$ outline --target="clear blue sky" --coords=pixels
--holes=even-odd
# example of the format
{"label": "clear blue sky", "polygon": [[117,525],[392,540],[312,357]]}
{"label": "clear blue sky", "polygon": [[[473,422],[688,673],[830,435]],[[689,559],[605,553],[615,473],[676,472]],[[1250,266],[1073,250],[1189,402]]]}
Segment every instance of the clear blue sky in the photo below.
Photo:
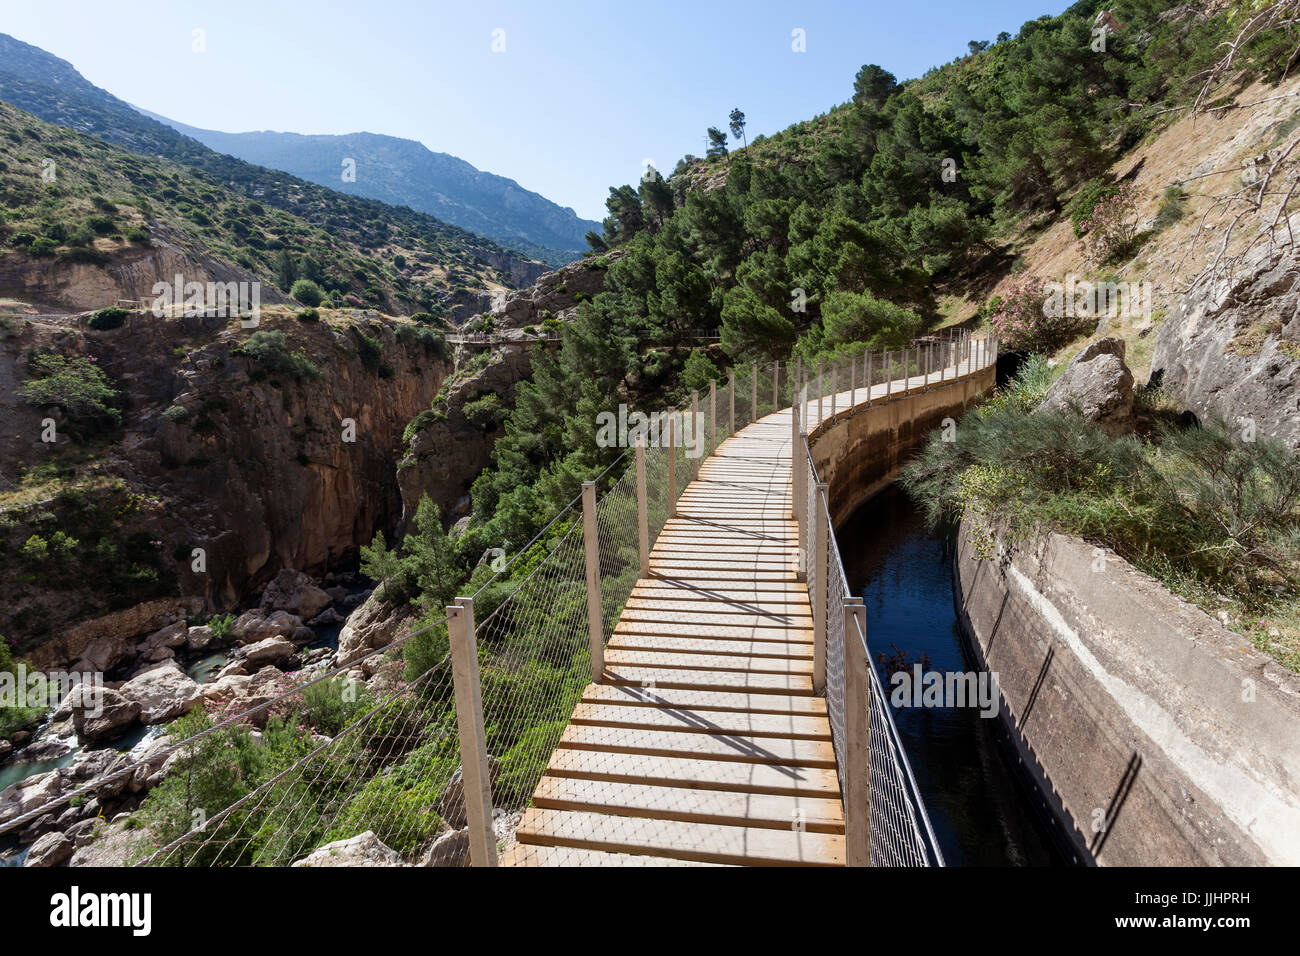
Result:
{"label": "clear blue sky", "polygon": [[[731,107],[746,111],[749,135],[773,133],[849,99],[858,67],[875,61],[904,80],[965,53],[967,41],[1016,31],[1025,20],[1066,8],[1066,0],[916,0],[912,2],[711,2],[707,0],[493,2],[489,0],[368,0],[167,2],[163,0],[4,0],[0,30],[70,61],[89,80],[129,102],[189,125],[228,131],[271,129],[310,133],[376,132],[411,138],[513,179],[588,218],[601,219],[608,186],[636,180],[647,157],[666,173],[684,153],[704,153],[704,132],[712,124],[724,129]],[[792,30],[806,31],[806,53],[792,52]],[[205,30],[206,53],[192,51],[194,29]],[[505,50],[492,52],[495,29],[504,30]]]}

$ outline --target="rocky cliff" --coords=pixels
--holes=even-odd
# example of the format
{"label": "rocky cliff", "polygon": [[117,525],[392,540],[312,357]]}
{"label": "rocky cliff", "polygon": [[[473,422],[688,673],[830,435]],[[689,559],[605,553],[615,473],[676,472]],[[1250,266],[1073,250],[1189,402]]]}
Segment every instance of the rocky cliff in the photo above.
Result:
{"label": "rocky cliff", "polygon": [[1269,252],[1261,249],[1231,278],[1202,277],[1180,301],[1160,329],[1152,361],[1152,379],[1161,382],[1165,390],[1201,418],[1222,418],[1237,428],[1252,429],[1256,435],[1276,437],[1294,448],[1300,448],[1300,261],[1293,246]]}

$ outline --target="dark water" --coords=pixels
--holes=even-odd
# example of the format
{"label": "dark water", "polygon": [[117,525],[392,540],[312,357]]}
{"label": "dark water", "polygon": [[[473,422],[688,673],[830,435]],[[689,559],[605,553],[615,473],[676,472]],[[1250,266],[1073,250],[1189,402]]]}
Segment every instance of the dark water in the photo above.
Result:
{"label": "dark water", "polygon": [[[948,865],[1055,865],[1063,863],[1048,831],[1043,827],[998,737],[998,717],[982,718],[977,708],[895,708],[894,718]],[[905,654],[908,668],[923,655],[928,656],[927,670],[964,672],[977,670],[964,651],[954,608],[950,565],[939,538],[928,532],[905,492],[892,486],[857,511],[837,532],[850,590],[864,597],[869,645],[887,694],[890,680],[880,671],[879,652]]]}

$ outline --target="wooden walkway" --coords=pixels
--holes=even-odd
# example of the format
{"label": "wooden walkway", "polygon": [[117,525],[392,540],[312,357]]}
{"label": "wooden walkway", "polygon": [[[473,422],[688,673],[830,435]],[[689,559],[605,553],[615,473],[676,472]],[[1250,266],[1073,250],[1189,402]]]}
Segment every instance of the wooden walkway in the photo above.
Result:
{"label": "wooden walkway", "polygon": [[795,580],[797,529],[791,518],[790,409],[786,409],[749,426],[722,444],[681,494],[677,516],[667,522],[650,555],[650,576],[638,581],[606,648],[604,681],[587,687],[519,825],[516,842],[503,853],[502,865],[844,865],[844,823],[825,700],[812,695],[812,612],[805,585]]}

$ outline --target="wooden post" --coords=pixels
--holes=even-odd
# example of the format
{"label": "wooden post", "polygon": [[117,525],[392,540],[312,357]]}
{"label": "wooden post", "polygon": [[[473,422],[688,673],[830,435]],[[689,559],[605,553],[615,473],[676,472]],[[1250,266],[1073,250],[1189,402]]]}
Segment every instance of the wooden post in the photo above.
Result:
{"label": "wooden post", "polygon": [[838,358],[832,362],[831,375],[832,380],[831,391],[831,419],[834,420],[837,409],[837,402],[839,387],[839,375],[840,363]]}
{"label": "wooden post", "polygon": [[886,399],[892,397],[893,374],[890,358],[890,350],[886,350],[883,355],[884,367],[884,372],[887,386]]}
{"label": "wooden post", "polygon": [[856,362],[851,358],[849,359],[850,381],[850,410],[856,406]]}
{"label": "wooden post", "polygon": [[728,391],[729,413],[729,421],[728,436],[734,435],[736,431],[735,424],[735,369],[734,366],[729,370]]}
{"label": "wooden post", "polygon": [[843,604],[844,626],[844,786],[843,799],[846,833],[846,862],[848,866],[870,866],[871,826],[870,709],[871,705],[871,683],[868,669],[871,665],[865,649],[865,608],[861,597],[847,597]]}
{"label": "wooden post", "polygon": [[471,862],[476,867],[497,866],[496,838],[492,826],[492,801],[479,677],[473,604],[472,598],[456,598],[454,605],[446,608],[461,761],[463,796],[468,824]]}
{"label": "wooden post", "polygon": [[638,437],[635,450],[636,487],[638,516],[638,540],[641,577],[648,577],[650,572],[649,558],[648,510],[646,468],[645,459],[645,445],[643,437]]}
{"label": "wooden post", "polygon": [[757,422],[759,418],[758,409],[758,383],[757,372],[758,366],[756,361],[751,364],[751,422]]}
{"label": "wooden post", "polygon": [[582,482],[583,528],[586,573],[587,602],[592,679],[593,683],[601,683],[603,672],[603,630],[599,564],[599,545],[597,531],[596,500],[596,481]]}
{"label": "wooden post", "polygon": [[828,569],[828,549],[830,537],[827,513],[828,501],[828,485],[820,481],[816,486],[813,502],[815,513],[812,517],[812,562],[815,594],[810,593],[813,613],[814,652],[812,681],[814,694],[823,694],[825,688],[827,619],[829,592],[827,579]]}
{"label": "wooden post", "polygon": [[709,390],[709,420],[708,424],[709,434],[709,443],[710,452],[716,450],[718,444],[716,436],[717,432],[716,393],[716,380],[711,380]]}
{"label": "wooden post", "polygon": [[780,365],[779,361],[773,361],[773,413],[779,410],[779,383]]}
{"label": "wooden post", "polygon": [[676,450],[675,420],[678,414],[674,409],[668,417],[667,476],[668,509],[669,517],[675,517],[677,513],[676,476],[677,457]]}
{"label": "wooden post", "polygon": [[[690,445],[688,445],[688,453],[692,446],[698,448],[702,446],[698,433],[699,427],[699,399],[698,390],[692,390],[691,397]],[[697,478],[702,459],[702,455],[691,458],[691,464],[692,480]]]}
{"label": "wooden post", "polygon": [[864,361],[864,375],[867,392],[866,404],[869,406],[872,400],[872,389],[873,385],[872,378],[872,373],[871,353],[868,349]]}

